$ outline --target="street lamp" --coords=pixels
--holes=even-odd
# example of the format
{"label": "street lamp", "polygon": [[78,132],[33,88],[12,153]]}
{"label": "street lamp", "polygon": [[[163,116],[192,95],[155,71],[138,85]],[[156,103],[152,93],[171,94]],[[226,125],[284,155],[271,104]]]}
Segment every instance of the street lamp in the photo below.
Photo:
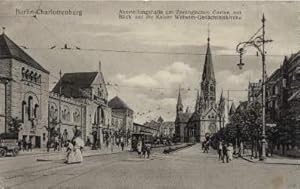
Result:
{"label": "street lamp", "polygon": [[[266,54],[265,49],[265,43],[268,43],[274,41],[272,40],[266,40],[265,37],[265,22],[266,20],[263,14],[262,21],[262,27],[258,29],[258,30],[248,41],[242,42],[241,42],[237,45],[236,50],[239,53],[240,57],[240,61],[237,65],[241,70],[245,64],[242,61],[242,56],[245,52],[245,48],[250,46],[256,48],[260,54],[262,58],[262,152],[260,158],[260,160],[264,160],[266,157],[266,149],[265,128],[265,124],[266,126],[265,119],[265,80],[266,75],[265,54]],[[261,31],[262,33],[258,35]]]}

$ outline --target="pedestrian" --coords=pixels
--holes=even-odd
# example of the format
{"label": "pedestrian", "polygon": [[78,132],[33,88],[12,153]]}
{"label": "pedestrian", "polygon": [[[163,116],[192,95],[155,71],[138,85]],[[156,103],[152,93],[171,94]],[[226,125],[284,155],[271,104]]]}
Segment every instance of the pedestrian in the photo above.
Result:
{"label": "pedestrian", "polygon": [[223,153],[223,163],[225,163],[225,159],[227,164],[229,162],[228,159],[227,146],[224,142],[222,147]]}
{"label": "pedestrian", "polygon": [[29,151],[29,139],[27,137],[26,142],[26,150]]}
{"label": "pedestrian", "polygon": [[32,151],[32,140],[30,139],[28,143],[28,151]]}
{"label": "pedestrian", "polygon": [[113,135],[111,135],[111,140],[110,138],[111,143],[110,141],[111,145],[111,152],[113,152],[114,144],[115,141],[113,140],[115,140]]}
{"label": "pedestrian", "polygon": [[204,149],[203,153],[208,153],[209,147],[209,141],[205,141],[204,144]]}
{"label": "pedestrian", "polygon": [[151,145],[152,144],[149,143],[145,144],[145,150],[147,154],[147,158],[151,157],[150,156],[151,149]]}
{"label": "pedestrian", "polygon": [[231,161],[233,160],[233,147],[232,143],[229,143],[228,147],[227,148],[227,152],[228,160]]}
{"label": "pedestrian", "polygon": [[120,138],[118,137],[116,137],[116,144],[119,150],[120,141]]}
{"label": "pedestrian", "polygon": [[122,152],[124,150],[125,142],[124,141],[124,137],[121,137],[120,141]]}
{"label": "pedestrian", "polygon": [[23,151],[25,151],[27,146],[26,140],[24,138],[22,141],[23,149]]}
{"label": "pedestrian", "polygon": [[143,146],[142,141],[140,138],[137,144],[137,149],[138,155],[141,159],[142,148],[142,144]]}
{"label": "pedestrian", "polygon": [[218,149],[219,161],[223,159],[223,154],[222,145],[222,141],[219,141]]}

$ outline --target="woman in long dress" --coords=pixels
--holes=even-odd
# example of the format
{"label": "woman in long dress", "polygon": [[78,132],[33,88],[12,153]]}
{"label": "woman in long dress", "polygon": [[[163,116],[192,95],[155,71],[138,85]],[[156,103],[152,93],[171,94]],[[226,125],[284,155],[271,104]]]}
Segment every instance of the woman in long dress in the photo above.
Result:
{"label": "woman in long dress", "polygon": [[66,159],[65,163],[69,163],[67,164],[74,162],[74,148],[73,144],[69,141],[67,141],[66,148],[67,146],[67,150],[66,153],[67,151]]}
{"label": "woman in long dress", "polygon": [[230,142],[227,148],[228,157],[229,161],[232,161],[233,159],[233,146]]}

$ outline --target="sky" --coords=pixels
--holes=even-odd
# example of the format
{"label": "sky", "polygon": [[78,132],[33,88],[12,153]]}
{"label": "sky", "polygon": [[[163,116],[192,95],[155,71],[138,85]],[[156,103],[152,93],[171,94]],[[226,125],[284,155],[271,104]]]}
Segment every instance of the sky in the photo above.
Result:
{"label": "sky", "polygon": [[[200,86],[200,80],[203,68],[208,34],[210,35],[214,69],[217,83],[217,101],[223,89],[226,99],[229,91],[229,100],[237,105],[240,101],[247,100],[247,87],[249,82],[257,82],[261,77],[261,57],[256,57],[256,49],[249,47],[243,58],[245,65],[242,70],[238,69],[239,56],[236,52],[236,46],[239,42],[248,40],[261,26],[261,19],[263,12],[266,17],[266,37],[275,41],[266,45],[267,57],[267,74],[269,75],[282,64],[284,57],[300,50],[299,35],[299,3],[293,2],[187,2],[164,1],[154,2],[149,1],[137,2],[109,1],[88,1],[84,2],[58,1],[1,1],[0,6],[0,25],[6,28],[5,32],[16,44],[28,47],[24,50],[50,72],[50,91],[57,81],[60,69],[63,73],[97,71],[100,61],[105,80],[114,85],[108,85],[109,99],[117,95],[123,99],[135,112],[135,122],[142,123],[161,116],[167,121],[175,121],[176,105],[179,87],[181,87],[184,108],[189,107],[189,111],[193,111],[195,103],[196,93]],[[219,11],[241,12],[241,20],[207,20],[145,19],[119,19],[119,10],[159,10],[166,11],[178,10]],[[45,10],[82,10],[82,16],[74,15],[70,16],[56,15],[37,15],[35,19],[31,14],[16,14],[18,10],[35,10],[39,8]],[[78,47],[82,50],[63,50],[64,44],[73,49]],[[49,48],[55,46],[54,50]]]}

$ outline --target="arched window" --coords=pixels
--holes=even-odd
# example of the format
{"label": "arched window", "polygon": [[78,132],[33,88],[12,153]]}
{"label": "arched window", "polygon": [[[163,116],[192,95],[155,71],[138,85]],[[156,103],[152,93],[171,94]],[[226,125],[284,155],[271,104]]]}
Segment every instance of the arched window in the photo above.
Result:
{"label": "arched window", "polygon": [[26,107],[26,103],[24,100],[22,103],[22,121],[24,124],[25,118]]}
{"label": "arched window", "polygon": [[22,67],[22,79],[25,79],[25,69],[26,68]]}
{"label": "arched window", "polygon": [[29,77],[29,71],[28,68],[25,72],[25,79],[27,79],[28,81]]}
{"label": "arched window", "polygon": [[36,84],[38,80],[37,76],[38,78],[38,74],[36,73],[34,73],[33,79]]}
{"label": "arched window", "polygon": [[33,99],[32,96],[29,96],[28,99],[28,120],[31,120],[32,116],[32,111],[33,103],[32,105],[33,101],[32,103]]}
{"label": "arched window", "polygon": [[37,104],[35,104],[34,111],[34,118],[38,118],[38,113],[39,105]]}
{"label": "arched window", "polygon": [[38,83],[41,83],[41,74],[39,74],[38,77]]}
{"label": "arched window", "polygon": [[30,81],[33,81],[34,76],[34,72],[32,70],[30,73]]}

